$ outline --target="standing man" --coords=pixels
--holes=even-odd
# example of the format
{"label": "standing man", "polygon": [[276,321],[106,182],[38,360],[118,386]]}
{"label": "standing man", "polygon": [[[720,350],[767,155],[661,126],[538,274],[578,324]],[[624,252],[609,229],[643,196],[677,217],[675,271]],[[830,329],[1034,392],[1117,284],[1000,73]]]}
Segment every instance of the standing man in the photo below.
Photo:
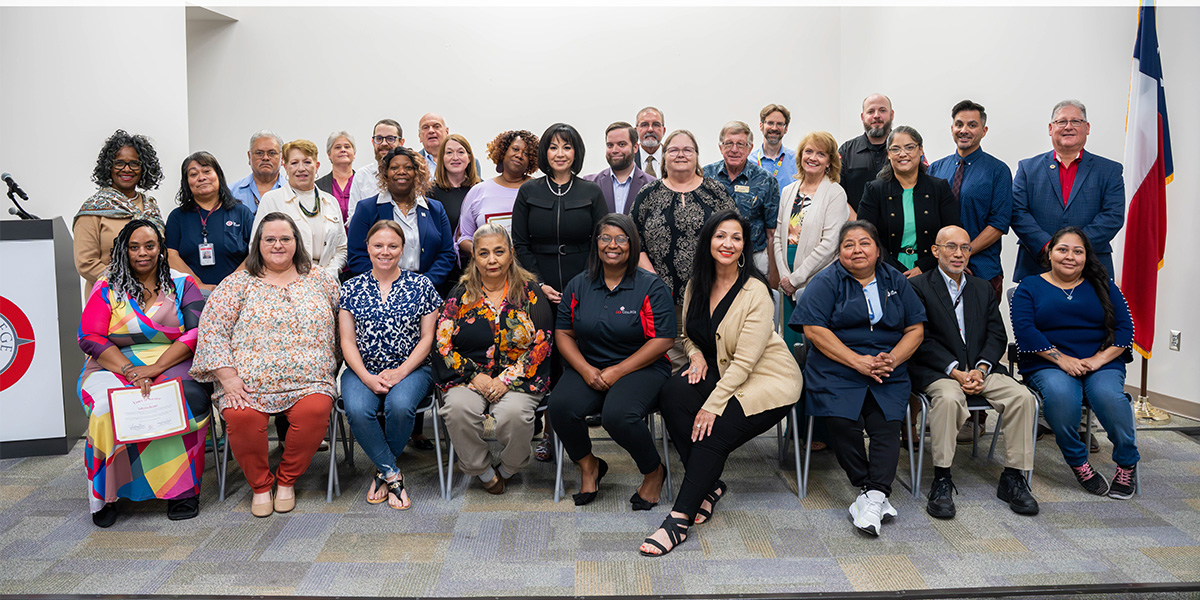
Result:
{"label": "standing man", "polygon": [[249,149],[247,153],[251,174],[235,182],[231,187],[231,194],[253,212],[255,212],[263,194],[287,183],[286,174],[281,172],[282,159],[281,154],[283,142],[278,135],[268,130],[261,130],[251,136]]}
{"label": "standing man", "polygon": [[769,104],[760,111],[760,131],[763,135],[763,142],[761,147],[755,150],[750,159],[774,177],[780,190],[795,181],[794,177],[798,172],[795,152],[783,146],[782,139],[787,134],[790,121],[790,111],[784,106],[777,104]]}
{"label": "standing man", "polygon": [[606,158],[609,168],[584,178],[598,184],[605,199],[609,212],[628,214],[635,198],[641,188],[654,180],[634,164],[634,156],[637,146],[637,130],[629,123],[621,121],[610,124],[606,130]]}
{"label": "standing man", "polygon": [[966,395],[981,396],[1002,415],[1005,440],[1005,467],[1000,477],[996,495],[1018,514],[1037,515],[1039,508],[1022,473],[1033,468],[1033,430],[1038,414],[1037,404],[1030,390],[1010,377],[1000,361],[1007,348],[1006,330],[999,311],[999,303],[988,282],[965,272],[973,250],[967,231],[956,226],[947,226],[938,233],[932,252],[938,261],[938,268],[911,279],[912,287],[926,307],[925,337],[910,361],[909,369],[914,390],[924,390],[930,401],[929,421],[934,469],[926,510],[933,518],[954,518],[956,510],[951,493],[955,488],[951,479],[956,434],[968,418]]}
{"label": "standing man", "polygon": [[778,285],[778,276],[774,261],[769,258],[769,242],[773,237],[777,218],[780,194],[777,182],[767,171],[748,160],[753,143],[753,135],[748,125],[740,121],[731,121],[721,129],[718,146],[724,159],[704,166],[704,175],[721,183],[733,199],[739,211],[750,223],[749,241],[753,251],[753,258],[760,271],[768,275],[771,290]]}
{"label": "standing man", "polygon": [[378,195],[381,191],[378,179],[379,163],[389,151],[404,144],[401,127],[398,122],[392,119],[382,119],[375,125],[371,139],[374,150],[374,160],[356,172],[351,189],[348,202],[348,213],[347,222],[352,218],[358,202],[363,199]]}
{"label": "standing man", "polygon": [[1082,229],[1110,277],[1114,277],[1111,241],[1124,225],[1125,195],[1121,164],[1083,151],[1090,129],[1084,105],[1077,100],[1063,100],[1054,106],[1048,129],[1053,151],[1020,161],[1013,185],[1013,213],[1011,225],[1019,239],[1019,252],[1013,278],[1016,283],[1026,276],[1046,272],[1036,258],[1056,231],[1066,226],[1074,226]]}
{"label": "standing man", "polygon": [[853,213],[850,218],[854,220],[866,184],[876,178],[878,173],[887,161],[885,142],[891,131],[894,115],[890,99],[882,94],[873,94],[864,98],[860,115],[865,134],[845,141],[839,149],[842,162],[841,175],[840,179]]}
{"label": "standing man", "polygon": [[654,107],[648,106],[639,111],[635,120],[640,145],[640,149],[635,156],[636,165],[650,176],[657,179],[663,177],[663,154],[660,147],[665,133],[664,119],[661,111]]}
{"label": "standing man", "polygon": [[1008,231],[1012,215],[1012,173],[1006,163],[981,150],[981,141],[988,132],[986,111],[983,106],[970,100],[963,100],[952,107],[952,122],[950,130],[957,149],[955,153],[934,162],[929,169],[929,175],[950,181],[952,192],[959,203],[961,220],[965,229],[970,236],[971,253],[970,270],[972,274],[989,282],[998,301],[1002,295],[1003,274],[1000,262],[1002,238]]}
{"label": "standing man", "polygon": [[420,118],[418,126],[418,133],[422,146],[421,153],[426,160],[431,178],[436,168],[437,155],[441,141],[448,135],[449,131],[442,116],[435,113],[427,113]]}

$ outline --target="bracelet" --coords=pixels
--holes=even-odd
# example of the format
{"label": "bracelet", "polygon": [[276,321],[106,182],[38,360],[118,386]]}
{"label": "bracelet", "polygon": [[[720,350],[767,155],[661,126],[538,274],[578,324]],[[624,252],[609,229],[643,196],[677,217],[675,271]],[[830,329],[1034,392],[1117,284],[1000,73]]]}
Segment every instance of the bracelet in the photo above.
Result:
{"label": "bracelet", "polygon": [[134,368],[134,365],[130,362],[121,368],[122,375],[123,374],[127,374],[130,369]]}

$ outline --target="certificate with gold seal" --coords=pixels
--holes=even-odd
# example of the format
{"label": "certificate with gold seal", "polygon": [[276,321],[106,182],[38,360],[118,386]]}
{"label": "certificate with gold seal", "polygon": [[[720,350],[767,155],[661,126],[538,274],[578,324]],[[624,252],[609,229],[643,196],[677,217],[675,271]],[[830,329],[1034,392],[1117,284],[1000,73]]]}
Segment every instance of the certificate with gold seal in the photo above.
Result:
{"label": "certificate with gold seal", "polygon": [[119,443],[145,442],[186,432],[189,428],[180,379],[173,379],[151,386],[148,396],[143,394],[140,386],[109,389],[109,396],[115,441]]}

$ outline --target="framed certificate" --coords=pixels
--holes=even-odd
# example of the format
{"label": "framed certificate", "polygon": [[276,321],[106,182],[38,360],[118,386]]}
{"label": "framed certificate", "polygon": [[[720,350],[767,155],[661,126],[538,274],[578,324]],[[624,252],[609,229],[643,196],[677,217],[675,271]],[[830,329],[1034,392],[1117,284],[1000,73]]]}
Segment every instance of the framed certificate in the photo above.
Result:
{"label": "framed certificate", "polygon": [[149,396],[143,396],[140,386],[109,389],[109,397],[115,442],[120,443],[145,442],[186,432],[189,428],[180,379],[173,379],[151,386]]}
{"label": "framed certificate", "polygon": [[512,225],[512,212],[500,212],[498,213],[485,213],[484,218],[484,223],[494,223],[503,226],[511,235]]}

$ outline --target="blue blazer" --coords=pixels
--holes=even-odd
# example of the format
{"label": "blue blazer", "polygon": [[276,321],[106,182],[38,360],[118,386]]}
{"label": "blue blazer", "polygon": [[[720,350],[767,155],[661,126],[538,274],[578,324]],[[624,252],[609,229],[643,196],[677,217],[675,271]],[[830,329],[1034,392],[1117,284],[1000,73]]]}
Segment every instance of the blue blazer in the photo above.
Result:
{"label": "blue blazer", "polygon": [[1019,162],[1018,169],[1013,181],[1013,212],[1011,226],[1019,239],[1019,252],[1012,280],[1019,283],[1026,275],[1043,273],[1046,269],[1037,264],[1037,256],[1056,231],[1069,225],[1082,229],[1111,278],[1115,275],[1113,271],[1111,241],[1124,225],[1125,193],[1121,164],[1086,151],[1082,152],[1068,203],[1064,208],[1057,162],[1052,151]]}
{"label": "blue blazer", "polygon": [[[442,204],[438,200],[426,199],[429,208],[417,206],[420,255],[419,273],[425,275],[436,287],[444,282],[456,260],[452,231],[448,217]],[[347,267],[352,274],[357,275],[371,270],[371,263],[367,252],[366,241],[367,233],[378,220],[393,220],[393,207],[391,203],[377,204],[378,194],[360,201],[357,205],[349,226]]]}

